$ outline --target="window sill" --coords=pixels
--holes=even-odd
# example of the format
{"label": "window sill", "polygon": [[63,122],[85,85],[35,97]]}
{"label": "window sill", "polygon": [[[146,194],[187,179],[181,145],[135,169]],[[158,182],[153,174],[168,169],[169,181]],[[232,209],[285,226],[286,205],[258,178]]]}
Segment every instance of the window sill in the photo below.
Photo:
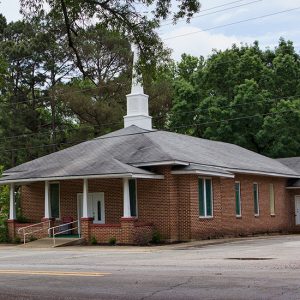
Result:
{"label": "window sill", "polygon": [[261,215],[258,214],[255,214],[254,217],[257,218]]}
{"label": "window sill", "polygon": [[242,216],[240,215],[236,215],[236,219],[242,219]]}
{"label": "window sill", "polygon": [[213,219],[213,216],[199,216],[199,219]]}
{"label": "window sill", "polygon": [[276,217],[276,214],[272,214],[269,216],[273,217]]}

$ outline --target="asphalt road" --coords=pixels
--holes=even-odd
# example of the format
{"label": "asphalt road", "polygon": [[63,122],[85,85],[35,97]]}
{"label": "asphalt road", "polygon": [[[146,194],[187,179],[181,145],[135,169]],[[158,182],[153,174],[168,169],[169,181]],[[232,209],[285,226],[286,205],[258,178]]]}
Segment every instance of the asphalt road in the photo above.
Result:
{"label": "asphalt road", "polygon": [[230,243],[205,246],[196,243],[167,247],[154,247],[150,248],[132,247],[72,247],[56,249],[25,249],[19,246],[0,246],[0,299],[150,299],[300,299],[300,236],[292,235],[238,240]]}

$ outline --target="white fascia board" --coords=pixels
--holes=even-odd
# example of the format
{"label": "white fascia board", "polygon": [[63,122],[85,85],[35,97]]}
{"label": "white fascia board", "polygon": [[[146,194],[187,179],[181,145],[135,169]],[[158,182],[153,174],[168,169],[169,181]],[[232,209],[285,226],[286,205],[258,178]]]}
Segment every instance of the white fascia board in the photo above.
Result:
{"label": "white fascia board", "polygon": [[300,191],[300,187],[286,187],[286,189],[299,189]]}
{"label": "white fascia board", "polygon": [[126,173],[124,174],[109,174],[99,175],[73,176],[47,177],[41,178],[37,178],[15,179],[11,179],[0,181],[0,185],[4,185],[14,183],[29,183],[33,182],[50,181],[68,180],[81,179],[90,179],[111,178],[132,178],[153,179],[164,179],[164,175],[139,174],[135,173]]}
{"label": "white fascia board", "polygon": [[253,171],[250,170],[234,169],[227,168],[225,169],[233,173],[243,174],[256,175],[268,176],[275,177],[293,178],[300,178],[300,176],[295,175],[291,174],[291,175],[276,173],[269,172]]}
{"label": "white fascia board", "polygon": [[184,171],[177,170],[179,171],[172,171],[171,174],[175,174],[179,175],[190,174],[202,175],[209,176],[223,177],[228,178],[235,178],[235,175],[233,174],[227,174],[215,172],[202,171],[198,170]]}
{"label": "white fascia board", "polygon": [[190,165],[190,163],[182,161],[174,160],[170,160],[172,161],[166,161],[152,162],[142,163],[138,163],[130,164],[135,167],[152,166],[170,165],[182,165],[186,166]]}

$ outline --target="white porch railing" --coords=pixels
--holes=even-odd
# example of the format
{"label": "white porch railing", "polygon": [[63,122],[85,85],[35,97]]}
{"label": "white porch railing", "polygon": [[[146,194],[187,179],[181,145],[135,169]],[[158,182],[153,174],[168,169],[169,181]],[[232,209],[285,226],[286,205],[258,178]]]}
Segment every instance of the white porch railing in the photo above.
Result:
{"label": "white porch railing", "polygon": [[[71,222],[62,224],[57,226],[52,227],[48,229],[48,235],[53,237],[53,245],[55,248],[56,243],[55,242],[55,237],[60,234],[61,234],[78,229],[78,235],[80,239],[80,225],[79,220],[78,220]],[[70,226],[72,227],[65,230],[59,230],[59,228],[62,228],[71,225],[76,224],[77,222],[77,226],[76,227]],[[56,231],[55,233],[56,229],[58,229],[57,232]]]}
{"label": "white porch railing", "polygon": [[[31,234],[36,233],[48,229],[43,226],[48,223],[48,228],[50,228],[50,220],[46,220],[48,221],[45,221],[38,223],[23,227],[18,229],[18,234],[20,234],[23,230],[23,239],[24,245],[26,242],[26,236],[29,235],[33,235]],[[36,229],[37,225],[39,228]]]}

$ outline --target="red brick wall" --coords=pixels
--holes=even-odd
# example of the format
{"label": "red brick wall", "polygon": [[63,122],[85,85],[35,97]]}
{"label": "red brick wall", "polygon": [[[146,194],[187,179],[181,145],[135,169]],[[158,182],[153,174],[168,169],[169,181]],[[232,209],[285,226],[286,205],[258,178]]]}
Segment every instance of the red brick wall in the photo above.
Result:
{"label": "red brick wall", "polygon": [[[235,179],[213,178],[213,218],[207,219],[200,219],[198,205],[198,175],[172,175],[169,167],[158,167],[154,171],[165,176],[165,180],[147,179],[137,179],[138,215],[139,222],[152,223],[165,240],[186,240],[228,235],[240,235],[263,232],[283,231],[290,229],[294,221],[292,199],[292,194],[285,189],[286,180],[281,178],[245,175],[237,175]],[[121,179],[98,179],[89,181],[89,192],[104,192],[106,224],[119,224],[123,213],[123,195]],[[35,183],[22,187],[22,210],[24,216],[39,223],[44,214],[44,183]],[[82,193],[83,187],[83,180],[60,181],[61,211],[61,217],[70,216],[77,220],[77,193]],[[120,226],[107,227],[99,225],[90,225],[90,235],[95,237],[101,242],[106,241],[114,235],[117,239],[120,234]],[[235,217],[235,200],[234,181],[241,181],[241,194],[242,218]],[[254,217],[253,182],[257,182],[259,186],[260,217]],[[270,216],[269,183],[274,183],[275,195],[276,216]]]}
{"label": "red brick wall", "polygon": [[[214,209],[213,218],[209,218],[205,219],[199,218],[197,183],[197,178],[195,175],[191,180],[191,232],[191,237],[195,239],[221,236],[226,235],[245,235],[255,233],[287,231],[291,228],[291,205],[285,187],[287,180],[273,177],[269,177],[245,175],[236,175],[235,179],[213,178],[213,203]],[[234,182],[240,180],[241,188],[241,197],[242,217],[236,217],[235,212],[235,201]],[[258,217],[255,217],[254,212],[253,187],[253,182],[259,183],[259,203],[260,213]],[[269,186],[272,182],[274,184],[275,196],[275,216],[270,216],[270,205]]]}

